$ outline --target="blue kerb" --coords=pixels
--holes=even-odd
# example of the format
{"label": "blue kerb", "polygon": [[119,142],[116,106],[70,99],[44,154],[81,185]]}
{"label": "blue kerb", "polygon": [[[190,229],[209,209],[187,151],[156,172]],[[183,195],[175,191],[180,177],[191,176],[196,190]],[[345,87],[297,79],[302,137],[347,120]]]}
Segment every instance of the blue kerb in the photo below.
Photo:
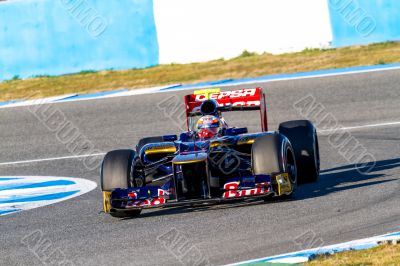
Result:
{"label": "blue kerb", "polygon": [[87,99],[101,97],[118,93],[128,91],[127,89],[121,89],[123,90],[118,90],[102,92],[85,94],[77,95],[70,96],[62,99],[56,100],[56,102],[62,101],[66,101],[82,99]]}
{"label": "blue kerb", "polygon": [[8,214],[11,213],[16,212],[21,210],[19,209],[12,209],[8,210],[0,210],[0,215]]}
{"label": "blue kerb", "polygon": [[4,198],[0,199],[0,204],[9,203],[31,202],[38,201],[51,200],[55,200],[64,198],[72,195],[79,192],[79,190],[75,190],[75,191],[64,192],[54,193],[44,195],[32,196],[13,196],[6,198]]}
{"label": "blue kerb", "polygon": [[[363,66],[343,68],[325,70],[321,70],[308,72],[291,73],[287,74],[277,74],[258,77],[253,78],[233,79],[226,79],[214,81],[204,82],[193,84],[181,85],[183,84],[173,85],[163,88],[158,91],[181,90],[198,88],[202,87],[224,85],[224,86],[233,85],[231,86],[238,85],[248,83],[265,82],[284,79],[304,78],[311,77],[317,77],[321,75],[340,74],[344,74],[353,72],[373,70],[389,69],[393,68],[394,69],[400,68],[400,63],[395,63],[395,64]],[[80,95],[78,94],[55,100],[54,102],[72,101],[76,100],[85,99],[94,99],[114,94],[121,92],[130,91],[126,89],[110,91],[103,92],[84,94]],[[19,102],[24,102],[20,100],[15,100],[17,101],[0,102],[0,107]]]}
{"label": "blue kerb", "polygon": [[0,182],[3,181],[18,180],[22,179],[24,178],[10,177],[1,177],[0,180]]}
{"label": "blue kerb", "polygon": [[75,182],[67,180],[55,180],[53,181],[49,181],[37,183],[17,183],[4,185],[0,185],[0,191],[10,190],[19,189],[41,188],[46,187],[61,186],[65,186],[77,184]]}

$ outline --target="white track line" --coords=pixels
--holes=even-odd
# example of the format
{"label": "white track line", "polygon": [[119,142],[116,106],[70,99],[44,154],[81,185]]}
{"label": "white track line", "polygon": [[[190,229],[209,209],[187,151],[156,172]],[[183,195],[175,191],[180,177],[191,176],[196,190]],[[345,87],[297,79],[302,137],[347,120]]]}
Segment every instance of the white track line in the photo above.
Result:
{"label": "white track line", "polygon": [[[11,189],[0,191],[0,200],[4,198],[14,196],[35,195],[43,195],[47,193],[48,193],[49,187],[40,187],[38,188],[33,188],[15,189]],[[66,192],[68,187],[69,186],[62,185],[58,185],[60,186],[51,186],[52,193]]]}
{"label": "white track line", "polygon": [[[49,158],[39,159],[29,160],[10,162],[6,162],[0,163],[0,166],[5,166],[23,164],[39,163],[42,162],[59,160],[72,159],[76,159],[88,157],[100,156],[104,156],[106,154],[104,153],[98,153],[96,154],[79,155],[73,156],[68,156]],[[321,133],[327,133],[339,131],[348,131],[362,129],[378,127],[382,127],[395,126],[400,125],[400,121],[396,122],[389,122],[373,124],[357,126],[345,127],[334,129],[319,130],[318,132]]]}
{"label": "white track line", "polygon": [[321,133],[329,133],[337,131],[348,131],[361,129],[379,127],[384,127],[400,125],[400,121],[396,122],[389,122],[373,124],[357,126],[345,127],[334,129],[319,130],[318,132]]}
{"label": "white track line", "polygon": [[50,158],[38,159],[30,160],[18,161],[12,162],[8,162],[0,163],[0,166],[4,166],[22,164],[26,164],[42,162],[59,160],[70,159],[76,159],[88,157],[101,156],[105,155],[105,153],[98,153],[96,154],[79,155],[73,156],[67,156]]}

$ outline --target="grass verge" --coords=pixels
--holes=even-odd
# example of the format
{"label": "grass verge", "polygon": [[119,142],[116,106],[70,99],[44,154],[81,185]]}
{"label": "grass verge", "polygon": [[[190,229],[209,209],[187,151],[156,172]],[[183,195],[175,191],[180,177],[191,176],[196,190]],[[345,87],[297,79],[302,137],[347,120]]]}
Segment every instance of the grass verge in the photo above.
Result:
{"label": "grass verge", "polygon": [[395,266],[400,265],[400,244],[395,245],[382,245],[371,249],[358,251],[352,251],[340,253],[330,256],[322,256],[310,262],[304,264],[304,266],[340,266],[344,265],[349,266],[387,266]]}
{"label": "grass verge", "polygon": [[44,75],[22,80],[17,76],[10,80],[0,83],[0,101],[4,101],[29,97],[39,98],[72,93],[88,93],[123,88],[139,88],[178,83],[191,83],[232,78],[256,77],[266,75],[281,73],[288,73],[366,65],[373,65],[400,62],[400,42],[387,42],[389,43],[374,44],[366,46],[357,46],[335,49],[307,49],[301,52],[276,55],[264,54],[259,55],[245,51],[239,57],[228,60],[221,59],[202,63],[161,65],[145,69],[95,71],[87,70],[80,73],[60,76],[48,76]]}

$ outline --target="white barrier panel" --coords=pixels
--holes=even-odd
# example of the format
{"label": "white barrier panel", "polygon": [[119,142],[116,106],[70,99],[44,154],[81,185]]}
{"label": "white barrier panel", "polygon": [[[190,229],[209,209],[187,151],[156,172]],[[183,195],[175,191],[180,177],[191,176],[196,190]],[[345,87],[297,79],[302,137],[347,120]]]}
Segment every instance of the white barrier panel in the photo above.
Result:
{"label": "white barrier panel", "polygon": [[296,0],[281,0],[277,1],[263,0],[154,0],[154,9],[159,46],[159,63],[179,63],[198,62],[221,58],[230,58],[238,56],[245,50],[256,52],[282,53],[302,50],[306,48],[319,48],[328,47],[332,38],[327,1],[315,0],[300,1]]}

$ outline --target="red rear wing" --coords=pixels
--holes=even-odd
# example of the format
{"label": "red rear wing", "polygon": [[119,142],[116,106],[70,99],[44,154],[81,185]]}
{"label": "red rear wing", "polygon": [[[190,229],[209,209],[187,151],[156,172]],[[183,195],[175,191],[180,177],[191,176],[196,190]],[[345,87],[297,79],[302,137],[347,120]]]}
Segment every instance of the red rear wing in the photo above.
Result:
{"label": "red rear wing", "polygon": [[227,91],[217,92],[209,94],[209,98],[208,99],[206,93],[202,94],[191,94],[184,97],[185,101],[187,121],[189,127],[189,117],[193,116],[200,115],[200,107],[203,101],[210,99],[215,100],[218,104],[218,110],[223,112],[230,111],[241,111],[260,110],[261,121],[261,125],[262,131],[268,131],[267,120],[266,103],[265,98],[265,94],[261,88],[256,88],[254,89],[243,89],[231,91]]}

